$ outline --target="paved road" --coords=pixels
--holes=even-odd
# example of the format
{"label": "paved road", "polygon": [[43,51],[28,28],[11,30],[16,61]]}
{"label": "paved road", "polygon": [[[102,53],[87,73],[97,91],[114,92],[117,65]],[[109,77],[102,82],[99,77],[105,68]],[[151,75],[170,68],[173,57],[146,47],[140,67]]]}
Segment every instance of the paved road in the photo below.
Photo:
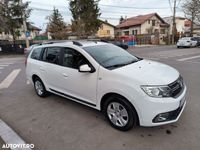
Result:
{"label": "paved road", "polygon": [[135,48],[129,51],[139,56],[166,63],[174,67],[180,71],[183,76],[188,88],[188,93],[187,98],[188,100],[186,108],[178,122],[170,125],[150,128],[138,127],[128,132],[121,132],[114,129],[110,126],[100,112],[87,107],[54,95],[51,95],[44,99],[40,98],[36,95],[32,86],[26,83],[24,61],[23,59],[0,59],[0,84],[4,81],[13,70],[20,70],[14,81],[6,88],[0,90],[0,118],[2,119],[16,131],[27,143],[34,143],[37,150],[110,150],[128,150],[132,149],[137,150],[189,150],[199,150],[200,145],[199,141],[200,137],[200,108],[200,103],[199,99],[200,95],[200,79],[200,48],[184,49],[177,49],[171,46],[165,46],[163,47],[141,48]]}

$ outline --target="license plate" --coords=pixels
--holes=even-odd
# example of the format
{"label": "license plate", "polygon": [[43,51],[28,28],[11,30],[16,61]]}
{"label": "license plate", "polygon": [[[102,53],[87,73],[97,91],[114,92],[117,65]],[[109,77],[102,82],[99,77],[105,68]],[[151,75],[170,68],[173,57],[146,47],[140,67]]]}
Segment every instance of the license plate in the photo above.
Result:
{"label": "license plate", "polygon": [[182,107],[184,105],[186,98],[184,97],[180,102],[180,107]]}

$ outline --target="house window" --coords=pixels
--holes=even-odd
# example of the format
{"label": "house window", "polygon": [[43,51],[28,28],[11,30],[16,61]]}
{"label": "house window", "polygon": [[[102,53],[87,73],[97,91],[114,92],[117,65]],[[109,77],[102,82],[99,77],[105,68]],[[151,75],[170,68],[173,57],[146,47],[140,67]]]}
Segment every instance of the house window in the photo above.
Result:
{"label": "house window", "polygon": [[129,35],[129,31],[124,31],[125,36],[126,35]]}
{"label": "house window", "polygon": [[137,35],[137,30],[132,30],[132,35]]}
{"label": "house window", "polygon": [[156,29],[155,28],[154,33],[158,33],[158,31],[160,30]]}
{"label": "house window", "polygon": [[110,30],[107,30],[107,34],[110,35]]}
{"label": "house window", "polygon": [[152,26],[155,26],[156,21],[154,20],[152,20]]}
{"label": "house window", "polygon": [[136,29],[135,31],[135,35],[137,35],[138,34]]}
{"label": "house window", "polygon": [[101,24],[100,29],[103,30],[103,25],[102,26]]}
{"label": "house window", "polygon": [[116,36],[117,34],[117,36],[121,36],[121,32],[117,32]]}
{"label": "house window", "polygon": [[160,32],[161,34],[165,34],[165,29],[161,29]]}
{"label": "house window", "polygon": [[148,20],[148,24],[150,24],[150,20]]}

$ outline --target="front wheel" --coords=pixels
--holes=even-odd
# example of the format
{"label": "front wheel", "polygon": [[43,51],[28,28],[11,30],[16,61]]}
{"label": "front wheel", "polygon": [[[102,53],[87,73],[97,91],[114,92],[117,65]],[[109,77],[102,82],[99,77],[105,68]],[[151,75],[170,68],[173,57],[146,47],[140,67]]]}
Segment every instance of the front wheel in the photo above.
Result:
{"label": "front wheel", "polygon": [[108,98],[104,106],[104,113],[107,119],[111,125],[112,126],[117,129],[123,131],[127,131],[133,128],[133,126],[137,124],[137,115],[135,109],[131,105],[125,98],[118,96],[113,96],[109,98]]}

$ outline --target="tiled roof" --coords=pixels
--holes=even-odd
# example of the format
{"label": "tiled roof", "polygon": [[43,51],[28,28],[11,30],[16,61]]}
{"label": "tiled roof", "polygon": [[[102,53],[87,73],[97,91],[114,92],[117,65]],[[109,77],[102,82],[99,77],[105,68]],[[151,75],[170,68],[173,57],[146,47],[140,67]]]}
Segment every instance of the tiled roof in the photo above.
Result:
{"label": "tiled roof", "polygon": [[162,22],[164,24],[166,24],[162,18],[156,13],[150,13],[152,14],[142,15],[137,16],[129,18],[128,18],[125,20],[120,24],[115,27],[120,28],[135,26],[143,24],[144,22],[156,15]]}
{"label": "tiled roof", "polygon": [[115,26],[111,24],[106,21],[101,20],[99,19],[100,22],[108,25],[115,28]]}

